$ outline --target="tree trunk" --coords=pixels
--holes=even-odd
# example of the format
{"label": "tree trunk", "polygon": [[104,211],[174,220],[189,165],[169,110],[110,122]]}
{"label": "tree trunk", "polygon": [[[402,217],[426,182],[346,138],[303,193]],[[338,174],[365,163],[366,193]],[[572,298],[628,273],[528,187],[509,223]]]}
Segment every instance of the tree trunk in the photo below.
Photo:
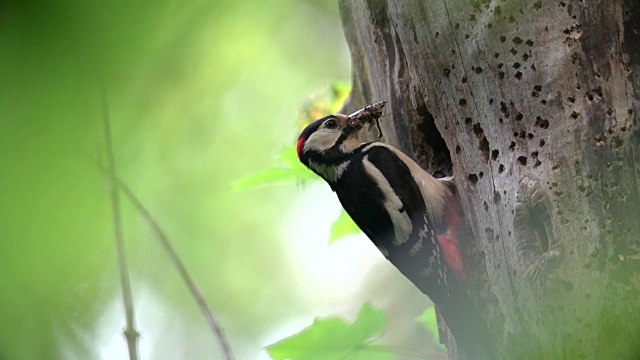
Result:
{"label": "tree trunk", "polygon": [[[455,175],[460,196],[477,241],[471,247],[483,260],[472,270],[475,296],[482,305],[501,359],[630,359],[640,357],[640,132],[638,127],[640,91],[640,2],[636,0],[430,0],[342,0],[341,13],[353,63],[353,92],[350,103],[354,109],[375,101],[386,100],[389,117],[382,118],[384,140],[416,158],[427,171]],[[450,358],[461,358],[454,346],[449,337]]]}

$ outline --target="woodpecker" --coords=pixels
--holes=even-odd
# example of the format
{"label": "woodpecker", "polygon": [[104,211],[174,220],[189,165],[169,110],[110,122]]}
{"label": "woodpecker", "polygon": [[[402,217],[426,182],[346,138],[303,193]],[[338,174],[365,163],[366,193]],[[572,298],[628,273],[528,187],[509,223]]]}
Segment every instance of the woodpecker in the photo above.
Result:
{"label": "woodpecker", "polygon": [[378,119],[382,112],[362,115],[362,110],[351,115],[337,114],[327,116],[313,122],[302,131],[297,143],[297,154],[302,163],[326,181],[338,197],[343,207],[359,227],[387,259],[434,302],[460,348],[467,352],[476,352],[488,334],[486,326],[466,289],[468,281],[462,249],[461,236],[467,224],[457,196],[453,178],[435,178],[425,171],[407,155],[386,143],[378,142],[361,142],[358,135],[365,124]]}

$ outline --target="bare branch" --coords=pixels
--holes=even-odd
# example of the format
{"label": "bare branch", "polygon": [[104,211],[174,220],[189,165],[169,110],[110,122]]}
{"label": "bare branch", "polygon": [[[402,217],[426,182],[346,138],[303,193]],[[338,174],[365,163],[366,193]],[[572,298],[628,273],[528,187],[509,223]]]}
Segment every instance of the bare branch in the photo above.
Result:
{"label": "bare branch", "polygon": [[130,360],[138,360],[137,340],[140,335],[135,328],[135,315],[131,289],[130,281],[122,231],[122,223],[119,194],[118,190],[116,170],[111,131],[111,127],[108,108],[108,104],[105,92],[101,90],[104,133],[107,160],[107,165],[105,171],[107,178],[107,189],[111,198],[114,225],[114,229],[120,274],[120,279],[126,319],[126,327],[123,333],[127,341],[129,356]]}
{"label": "bare branch", "polygon": [[[118,186],[152,228],[173,264],[179,273],[200,308],[224,355],[224,360],[235,360],[235,357],[222,328],[207,303],[202,293],[195,282],[177,253],[173,247],[168,237],[144,205],[126,184],[119,177],[113,177],[113,183]],[[85,151],[83,151],[91,160],[105,172],[109,170],[92,155]]]}
{"label": "bare branch", "polygon": [[198,304],[217,340],[224,354],[226,360],[235,360],[234,356],[228,341],[220,325],[207,304],[202,293],[189,273],[184,264],[176,252],[167,236],[142,203],[128,187],[121,180],[117,179],[118,183],[125,195],[133,204],[152,228],[166,251],[170,259],[188,287],[192,295]]}

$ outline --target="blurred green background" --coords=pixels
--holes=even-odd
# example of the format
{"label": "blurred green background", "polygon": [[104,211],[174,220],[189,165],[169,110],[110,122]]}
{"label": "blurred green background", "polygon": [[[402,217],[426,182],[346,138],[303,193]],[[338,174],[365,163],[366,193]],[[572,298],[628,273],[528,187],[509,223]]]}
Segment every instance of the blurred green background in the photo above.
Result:
{"label": "blurred green background", "polygon": [[[86,154],[98,156],[104,152],[101,118],[100,87],[104,88],[108,98],[117,167],[122,179],[135,191],[168,234],[228,334],[238,359],[268,358],[262,348],[309,325],[313,316],[338,312],[354,314],[368,298],[351,296],[371,268],[383,262],[374,250],[357,241],[327,246],[330,225],[340,215],[337,202],[323,184],[302,188],[294,184],[242,192],[232,191],[231,184],[245,175],[277,164],[274,153],[297,138],[299,112],[306,100],[338,81],[350,81],[350,62],[335,0],[282,1],[101,1],[68,0],[64,1],[0,1],[0,328],[0,359],[125,359],[126,345],[121,333],[124,324],[110,206],[103,175]],[[180,359],[221,358],[216,344],[194,302],[143,218],[123,199],[124,230],[143,359]],[[417,298],[417,314],[427,300]]]}

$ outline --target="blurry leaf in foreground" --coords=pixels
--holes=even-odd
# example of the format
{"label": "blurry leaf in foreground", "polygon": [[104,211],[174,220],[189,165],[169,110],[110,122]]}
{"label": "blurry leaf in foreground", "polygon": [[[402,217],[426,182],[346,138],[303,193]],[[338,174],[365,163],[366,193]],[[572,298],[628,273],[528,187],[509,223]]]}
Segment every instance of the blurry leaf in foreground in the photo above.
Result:
{"label": "blurry leaf in foreground", "polygon": [[331,89],[333,93],[332,100],[330,104],[330,112],[335,113],[339,111],[343,106],[351,92],[352,87],[350,83],[338,82],[332,83]]}
{"label": "blurry leaf in foreground", "polygon": [[242,191],[253,189],[259,187],[268,185],[285,184],[295,182],[302,182],[311,179],[319,179],[315,174],[304,166],[298,159],[295,147],[292,145],[285,148],[279,155],[280,165],[256,172],[245,176],[232,183],[233,190]]}
{"label": "blurry leaf in foreground", "polygon": [[360,234],[362,232],[343,208],[340,215],[340,217],[332,224],[329,242],[330,244],[335,242],[347,236],[352,235]]}
{"label": "blurry leaf in foreground", "polygon": [[372,308],[369,304],[365,304],[359,313],[354,323],[350,324],[337,317],[333,317],[322,319],[316,319],[313,324],[299,333],[268,347],[267,351],[274,360],[342,360],[346,359],[355,360],[389,360],[395,357],[389,349],[373,343],[376,338],[380,336],[386,325],[386,318],[382,311]]}
{"label": "blurry leaf in foreground", "polygon": [[434,338],[437,343],[444,347],[444,345],[440,344],[439,333],[436,314],[435,308],[436,307],[432,306],[426,309],[424,313],[415,319],[424,326],[428,331]]}
{"label": "blurry leaf in foreground", "polygon": [[[295,145],[289,145],[277,155],[281,163],[281,165],[265,169],[245,176],[232,183],[232,188],[237,191],[244,191],[267,185],[282,184],[294,182],[302,182],[311,179],[319,179],[315,174],[300,163]],[[310,95],[302,109],[299,122],[301,129],[305,127],[312,121],[330,114],[338,112],[350,94],[351,86],[349,83],[336,82],[329,87],[324,87],[314,94]]]}
{"label": "blurry leaf in foreground", "polygon": [[351,91],[351,84],[343,82],[335,82],[329,87],[323,87],[316,92],[308,96],[301,110],[300,117],[298,121],[301,130],[313,121],[331,114],[338,113],[346,101]]}

